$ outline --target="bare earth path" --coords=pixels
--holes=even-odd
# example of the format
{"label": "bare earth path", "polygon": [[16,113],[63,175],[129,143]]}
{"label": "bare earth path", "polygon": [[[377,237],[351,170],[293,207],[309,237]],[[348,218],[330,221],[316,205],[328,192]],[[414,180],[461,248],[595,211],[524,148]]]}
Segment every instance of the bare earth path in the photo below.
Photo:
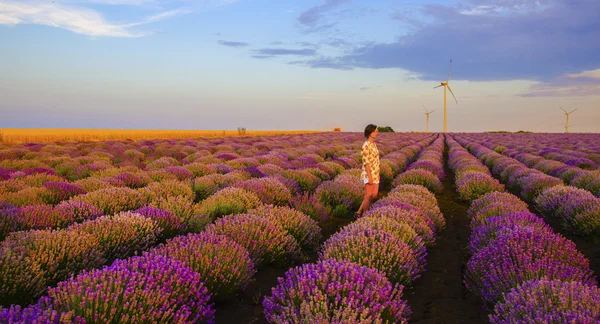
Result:
{"label": "bare earth path", "polygon": [[426,271],[415,283],[413,289],[406,291],[405,296],[413,312],[410,323],[488,323],[487,314],[478,299],[467,291],[462,282],[464,269],[469,256],[466,249],[471,231],[469,225],[470,221],[467,215],[469,204],[458,200],[454,182],[454,173],[446,167],[446,177],[443,182],[444,190],[442,194],[437,196],[439,205],[447,223],[446,229],[438,233],[435,246],[428,250],[427,265]]}

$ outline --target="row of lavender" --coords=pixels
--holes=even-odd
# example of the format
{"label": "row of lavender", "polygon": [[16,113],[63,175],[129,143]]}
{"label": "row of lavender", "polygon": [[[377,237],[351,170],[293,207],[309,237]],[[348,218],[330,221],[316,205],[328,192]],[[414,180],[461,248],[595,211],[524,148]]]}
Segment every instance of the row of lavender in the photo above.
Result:
{"label": "row of lavender", "polygon": [[[531,150],[528,146],[512,145],[503,142],[501,146],[493,141],[487,140],[486,137],[478,137],[477,142],[482,145],[504,155],[514,158],[523,163],[527,166],[541,171],[549,175],[559,178],[569,185],[587,190],[598,197],[600,197],[600,172],[597,168],[597,164],[589,159],[580,157],[576,158],[572,157],[563,158],[552,151],[543,151]],[[473,137],[465,137],[473,141]],[[585,169],[594,169],[592,171]]]}
{"label": "row of lavender", "polygon": [[[418,175],[425,174],[426,183],[432,176],[438,183],[440,178],[426,170],[442,171],[438,175],[443,176],[443,138],[439,138],[421,152],[417,161],[410,164],[407,171],[398,175],[393,182],[394,189],[384,198],[375,203],[361,218],[342,229],[325,242],[320,254],[320,262],[291,269],[279,281],[279,285],[272,289],[272,296],[266,297],[263,303],[267,320],[274,323],[332,323],[385,322],[403,323],[409,320],[410,310],[401,298],[404,285],[410,285],[424,271],[426,264],[426,247],[434,245],[436,232],[445,226],[445,221],[439,209],[435,196],[424,186],[402,183],[420,181]],[[406,174],[414,175],[407,178]]]}
{"label": "row of lavender", "polygon": [[[263,224],[254,217],[247,215],[240,215],[231,219],[227,218],[219,221],[209,227],[211,231],[216,228],[218,233],[224,235],[229,234],[233,238],[239,239],[244,237],[249,238],[248,236],[244,236],[244,234],[248,234],[248,227],[257,229],[255,230],[264,229],[271,229],[274,227],[267,224]],[[275,261],[283,257],[283,261],[287,257],[299,255],[298,251],[294,247],[294,246],[289,239],[282,241],[288,243],[283,243],[280,241],[276,240],[276,237],[271,237],[262,243],[264,244],[257,244],[260,248],[258,252],[250,253],[253,257],[254,261],[257,262],[266,256],[262,255],[267,254],[266,258],[270,258],[271,261]],[[293,220],[288,220],[288,229],[290,229],[290,234],[292,229],[296,229],[297,230],[303,228],[303,223],[305,229],[310,223],[306,217],[300,222],[293,223]],[[290,211],[287,212],[281,212],[277,213],[270,212],[270,214],[275,214],[286,215],[283,217],[279,217],[280,220],[289,219],[295,219],[290,216]],[[312,226],[312,229],[303,231],[298,238],[300,242],[302,237],[308,235],[307,233],[313,232],[314,226]],[[251,243],[248,247],[256,247],[255,243],[252,239],[244,241],[242,238],[242,242]],[[396,162],[401,163],[410,159],[406,158],[399,158]],[[308,240],[311,242],[315,241],[314,237]],[[36,306],[33,308],[39,310],[41,306]],[[181,244],[181,242],[177,241],[176,246]],[[218,192],[223,194],[226,190]],[[360,199],[360,191],[358,194],[358,199]],[[286,252],[282,257],[281,252]],[[120,264],[118,260],[115,264]],[[93,302],[91,306],[96,306]],[[218,232],[219,229],[224,232]],[[297,220],[302,218],[296,217]],[[266,217],[258,217],[262,219]],[[84,274],[83,278],[88,274]],[[253,200],[258,201],[258,198]],[[278,232],[281,236],[281,231]],[[359,179],[353,179],[357,181]],[[30,309],[25,312],[32,310]]]}
{"label": "row of lavender", "polygon": [[[233,217],[224,217],[208,228],[207,232],[213,235],[180,237],[171,241],[165,247],[156,249],[168,257],[184,261],[195,271],[202,274],[201,278],[209,278],[207,285],[215,300],[224,300],[240,288],[240,284],[245,284],[254,271],[254,266],[277,261],[279,264],[300,257],[299,247],[311,248],[318,241],[319,231],[315,221],[301,213],[285,207],[262,207],[247,214]],[[33,312],[33,316],[52,314],[66,320],[74,313],[90,320],[90,316],[86,316],[85,312],[103,305],[101,301],[93,298],[87,299],[70,291],[68,297],[86,301],[83,313],[76,309],[66,313],[58,313],[48,308],[49,300],[44,299],[37,305],[22,312],[17,308],[12,308],[12,314],[6,316],[20,317]],[[241,189],[233,188],[219,191],[215,196],[225,198],[224,205],[230,200],[238,203],[239,207],[247,209],[260,203],[258,197]],[[146,254],[144,259],[135,259],[135,270],[129,264],[125,265],[131,273],[119,280],[116,285],[118,291],[108,291],[104,293],[111,295],[118,294],[121,289],[140,290],[140,286],[132,287],[127,284],[131,276],[135,277],[146,262],[155,262],[154,258],[148,258]],[[121,314],[132,315],[131,322],[136,322],[142,314],[136,314],[135,309],[121,308],[117,305],[111,305],[112,309],[120,309],[116,314],[93,313],[102,319],[119,318]],[[125,261],[119,260],[109,267],[100,271],[96,270],[92,271],[97,278],[92,283],[99,284],[98,280],[105,280],[107,275],[112,279],[115,269],[121,269]],[[74,306],[54,294],[59,288],[49,289],[49,294],[56,309],[70,309]],[[77,280],[88,280],[90,274],[84,273],[75,279],[58,285],[78,286]],[[222,238],[229,236],[248,248],[249,252]],[[160,304],[155,301],[141,301],[142,303],[149,302],[151,306],[176,307],[177,305]],[[175,320],[167,316],[154,318],[154,320]],[[289,235],[294,233],[298,243]],[[144,287],[156,290],[161,287]],[[216,247],[215,244],[231,248]],[[122,250],[128,246],[121,246]]]}
{"label": "row of lavender", "polygon": [[[181,218],[186,219],[190,226],[202,226],[202,220],[189,219],[201,213],[200,207],[196,202],[227,186],[257,177],[277,174],[281,180],[305,179],[301,184],[291,184],[292,190],[297,185],[308,191],[317,185],[321,178],[325,179],[346,167],[356,166],[359,158],[351,148],[359,145],[355,138],[352,145],[337,147],[331,145],[319,150],[309,149],[302,151],[291,148],[290,153],[274,152],[267,154],[258,154],[252,158],[239,155],[257,150],[252,145],[236,146],[237,152],[208,154],[202,157],[176,145],[169,152],[150,146],[156,152],[151,157],[158,158],[146,165],[146,171],[131,165],[123,166],[115,162],[116,156],[103,162],[108,165],[80,180],[69,183],[67,175],[55,174],[62,172],[59,164],[54,169],[37,167],[32,169],[29,163],[18,163],[15,159],[3,160],[2,164],[25,168],[21,171],[11,170],[10,178],[0,182],[0,204],[4,201],[3,209],[8,216],[0,220],[0,237],[17,230],[65,227],[74,222],[92,219],[101,214],[111,215],[121,211],[137,209],[147,204],[157,208],[170,210]],[[281,193],[273,198],[278,203],[291,198],[277,181],[261,180],[270,191]],[[80,158],[79,163],[87,162],[100,153],[111,156],[109,152],[116,154],[112,145],[104,152],[94,151]],[[217,152],[233,149],[234,145],[219,145]],[[312,143],[320,143],[322,139],[315,138]],[[105,142],[91,145],[105,147]],[[68,152],[74,156],[81,152]],[[190,160],[189,156],[195,156],[197,160]],[[37,156],[44,163],[50,162]],[[202,154],[202,146],[196,145]],[[179,150],[189,153],[181,155]],[[325,161],[326,156],[334,157]],[[179,161],[171,156],[178,156]],[[25,160],[32,163],[36,160]],[[255,183],[247,183],[251,187]],[[270,197],[263,193],[264,198]]]}
{"label": "row of lavender", "polygon": [[[491,323],[595,323],[600,320],[600,291],[593,273],[589,267],[589,261],[576,249],[575,244],[556,233],[540,218],[528,211],[527,204],[511,194],[504,192],[502,185],[492,178],[488,168],[475,157],[471,155],[451,137],[446,138],[449,149],[449,164],[456,174],[457,190],[472,193],[464,198],[473,202],[469,211],[472,232],[469,242],[469,250],[471,257],[467,265],[464,282],[467,288],[481,298],[485,305],[494,309],[489,318]],[[464,179],[469,176],[480,179],[480,187],[475,183],[466,185]]]}
{"label": "row of lavender", "polygon": [[[182,158],[178,161],[170,156],[161,157],[148,164],[149,170],[142,170],[133,166],[119,167],[115,166],[97,171],[86,178],[69,183],[64,176],[53,174],[56,170],[40,168],[11,172],[11,178],[0,182],[0,216],[0,238],[13,231],[32,229],[63,228],[73,223],[93,219],[102,214],[111,215],[121,211],[133,210],[146,205],[170,211],[184,220],[187,226],[196,230],[208,222],[204,214],[216,212],[197,203],[223,188],[234,185],[253,191],[266,203],[289,204],[298,207],[311,205],[307,195],[315,189],[321,181],[328,180],[345,168],[356,167],[359,163],[359,138],[345,136],[333,139],[328,135],[314,136],[313,141],[303,136],[305,148],[276,149],[266,154],[259,153],[254,157],[235,157],[256,151],[255,145],[237,146],[238,153],[219,153],[214,156],[198,157],[197,153],[187,155],[175,155],[180,148],[170,154]],[[388,153],[424,137],[401,136],[382,137],[382,153]],[[393,163],[391,159],[384,158],[381,165],[383,181],[391,181],[404,162]],[[212,162],[216,160],[221,163],[190,162],[190,156]],[[0,162],[11,165],[16,164],[15,160],[5,160]],[[234,146],[218,145],[220,151]],[[294,139],[293,144],[300,145],[300,141]],[[83,157],[89,158],[95,151]],[[19,164],[21,168],[29,164]]]}
{"label": "row of lavender", "polygon": [[257,270],[266,264],[287,265],[301,258],[303,249],[314,249],[318,243],[321,235],[317,223],[308,216],[288,207],[261,206],[246,213],[224,216],[211,225],[202,233],[176,237],[138,256],[117,260],[111,265],[103,268],[85,271],[48,289],[48,296],[40,299],[37,304],[23,309],[16,305],[0,311],[0,322],[23,323],[34,321],[99,323],[104,322],[134,323],[145,322],[203,322],[210,323],[214,321],[214,302],[226,301],[245,288]]}
{"label": "row of lavender", "polygon": [[[600,139],[598,134],[511,134],[500,134],[486,133],[484,134],[476,134],[472,139],[478,139],[493,143],[500,143],[507,148],[542,156],[548,159],[562,162],[568,165],[575,166],[586,169],[597,169],[600,165]],[[463,134],[468,136],[469,134]]]}
{"label": "row of lavender", "polygon": [[[401,296],[405,285],[409,285],[425,270],[427,241],[432,239],[418,233],[418,224],[432,224],[433,220],[428,217],[428,213],[433,213],[437,204],[435,197],[423,187],[415,185],[402,185],[397,187],[385,198],[380,201],[360,219],[343,228],[326,241],[320,255],[320,261],[315,264],[308,264],[289,270],[263,302],[267,321],[274,323],[406,323],[410,316],[410,310]],[[411,204],[404,198],[407,194],[419,197],[420,203]],[[428,232],[435,232],[435,226],[428,228]]]}
{"label": "row of lavender", "polygon": [[[272,198],[271,192],[276,192],[280,195],[291,196],[290,191],[278,181],[270,181],[268,177],[254,180],[249,180],[262,195],[258,196],[252,192],[238,188],[225,188],[209,198],[199,208],[203,213],[196,214],[189,208],[193,193],[189,187],[182,183],[169,181],[157,183],[159,190],[152,192],[148,186],[141,189],[154,193],[159,198],[167,197],[168,201],[181,202],[174,206],[175,210],[168,208],[159,209],[151,207],[143,207],[132,213],[125,212],[97,218],[103,213],[96,206],[105,204],[112,207],[102,210],[108,214],[122,210],[128,210],[145,205],[145,201],[139,194],[128,197],[128,193],[138,193],[129,188],[113,188],[114,195],[106,197],[102,189],[85,195],[72,198],[85,201],[69,201],[60,206],[71,206],[64,213],[74,219],[88,220],[81,223],[72,225],[63,230],[33,230],[15,233],[2,243],[0,268],[3,275],[0,285],[2,306],[11,303],[26,303],[36,298],[45,291],[46,286],[51,286],[84,269],[95,268],[118,259],[126,258],[138,251],[143,251],[156,244],[162,239],[187,232],[198,232],[211,220],[226,214],[239,212],[258,207],[261,203],[260,197]],[[6,223],[19,217],[10,218],[11,214],[18,215],[31,215],[33,220],[47,219],[43,213],[24,213],[33,210],[48,211],[42,206],[35,205],[16,211],[6,208],[2,216]],[[345,168],[336,162],[328,162],[338,168],[332,168],[332,176]],[[269,190],[269,184],[280,184],[273,190]],[[360,200],[360,192],[355,194]]]}
{"label": "row of lavender", "polygon": [[563,181],[537,170],[529,168],[518,160],[505,156],[479,144],[471,142],[460,136],[455,136],[456,141],[465,147],[491,170],[493,175],[506,184],[508,188],[518,193],[526,201],[534,205],[537,210],[545,216],[558,218],[565,229],[576,234],[596,238],[600,236],[600,199],[586,190],[564,185]]}
{"label": "row of lavender", "polygon": [[443,156],[444,148],[444,136],[439,136],[435,141],[420,154],[417,161],[413,163],[408,167],[408,171],[401,174],[395,178],[392,184],[394,187],[403,184],[411,184],[424,186],[430,191],[435,194],[440,194],[443,189],[442,181],[445,176],[444,171],[444,160]]}

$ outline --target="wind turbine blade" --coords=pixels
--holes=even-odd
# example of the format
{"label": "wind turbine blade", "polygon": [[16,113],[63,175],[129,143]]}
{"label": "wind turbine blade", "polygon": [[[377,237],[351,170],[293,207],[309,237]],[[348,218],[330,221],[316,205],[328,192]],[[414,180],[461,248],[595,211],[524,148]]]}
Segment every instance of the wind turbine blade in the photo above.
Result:
{"label": "wind turbine blade", "polygon": [[567,111],[563,109],[563,108],[559,106],[559,108],[565,112],[566,114],[567,112]]}
{"label": "wind turbine blade", "polygon": [[452,58],[450,61],[449,71],[448,69],[448,75],[447,82],[449,81],[450,77],[451,68],[452,64]]}
{"label": "wind turbine blade", "polygon": [[449,91],[450,91],[456,102],[457,104],[458,102],[450,86],[449,87],[449,83],[447,86]]}
{"label": "wind turbine blade", "polygon": [[439,85],[435,87],[434,88],[434,89],[438,88],[443,86],[444,85]]}
{"label": "wind turbine blade", "polygon": [[434,111],[429,112],[430,114],[434,112],[436,110],[432,110]]}
{"label": "wind turbine blade", "polygon": [[424,109],[427,113],[428,111],[424,105],[423,106]]}
{"label": "wind turbine blade", "polygon": [[568,113],[570,114],[576,111],[577,110],[579,109],[575,109],[570,112]]}

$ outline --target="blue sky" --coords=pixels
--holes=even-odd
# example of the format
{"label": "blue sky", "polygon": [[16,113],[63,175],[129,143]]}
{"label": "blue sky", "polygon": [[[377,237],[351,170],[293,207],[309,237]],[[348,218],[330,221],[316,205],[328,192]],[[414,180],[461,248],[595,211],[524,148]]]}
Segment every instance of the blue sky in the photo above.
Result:
{"label": "blue sky", "polygon": [[558,132],[564,130],[564,114],[557,106],[579,110],[571,116],[571,131],[600,132],[600,0],[515,0],[395,1],[324,0],[304,1],[215,0],[0,0],[0,127],[56,127],[166,129],[329,129],[360,130],[368,123],[388,125],[399,131],[425,130],[423,106],[437,111],[431,115],[430,130],[442,131],[443,89],[432,89],[447,77],[449,60],[453,59],[451,85],[460,103],[448,102],[448,122],[450,131],[521,130]]}

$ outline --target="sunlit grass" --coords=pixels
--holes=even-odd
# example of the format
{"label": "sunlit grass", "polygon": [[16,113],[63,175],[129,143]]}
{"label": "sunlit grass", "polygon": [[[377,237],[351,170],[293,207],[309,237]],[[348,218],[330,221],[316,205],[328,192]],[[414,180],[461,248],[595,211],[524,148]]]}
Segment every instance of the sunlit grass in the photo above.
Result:
{"label": "sunlit grass", "polygon": [[116,140],[170,139],[179,138],[218,137],[243,136],[261,136],[310,133],[323,132],[315,130],[247,130],[243,135],[237,130],[130,130],[108,129],[72,129],[50,128],[5,128],[0,130],[2,134],[0,138],[4,143],[40,143],[63,142],[90,142]]}

